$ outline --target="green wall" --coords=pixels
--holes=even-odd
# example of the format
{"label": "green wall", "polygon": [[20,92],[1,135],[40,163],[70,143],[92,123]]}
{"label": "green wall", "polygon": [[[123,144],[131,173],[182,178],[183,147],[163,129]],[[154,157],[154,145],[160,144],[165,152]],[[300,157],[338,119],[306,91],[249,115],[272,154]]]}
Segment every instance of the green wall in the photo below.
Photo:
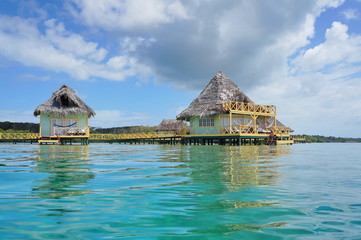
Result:
{"label": "green wall", "polygon": [[40,135],[43,136],[50,136],[50,132],[51,118],[58,118],[67,119],[65,118],[72,119],[77,119],[78,121],[78,123],[77,128],[82,129],[87,128],[87,116],[85,115],[69,115],[65,117],[63,117],[55,115],[41,113],[40,118]]}
{"label": "green wall", "polygon": [[219,122],[219,118],[217,114],[216,116],[208,117],[206,118],[213,118],[215,123],[215,126],[213,127],[199,127],[199,117],[192,117],[190,120],[191,125],[190,129],[190,134],[196,135],[201,134],[218,134],[219,132],[219,127],[220,123]]}
{"label": "green wall", "polygon": [[[211,117],[206,117],[209,118],[213,118],[215,123],[215,127],[200,127],[199,125],[199,121],[200,117],[192,117],[190,120],[191,127],[190,128],[190,134],[196,135],[211,134],[219,134],[220,129],[228,127],[226,126],[221,126],[221,119],[224,118],[229,118],[229,114],[219,114]],[[233,120],[237,118],[242,118],[243,125],[244,123],[244,119],[246,118],[250,120],[252,120],[252,118],[248,115],[233,114],[232,117]],[[253,122],[252,125],[250,126],[253,126]]]}

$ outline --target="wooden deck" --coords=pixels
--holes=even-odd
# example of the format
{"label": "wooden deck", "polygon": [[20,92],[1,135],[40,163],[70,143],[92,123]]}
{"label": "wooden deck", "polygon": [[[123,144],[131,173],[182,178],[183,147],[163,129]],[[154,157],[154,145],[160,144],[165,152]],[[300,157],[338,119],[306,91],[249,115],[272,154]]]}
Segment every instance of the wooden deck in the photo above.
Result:
{"label": "wooden deck", "polygon": [[38,142],[40,145],[45,144],[59,144],[59,140],[54,140],[49,139],[45,140],[38,140]]}

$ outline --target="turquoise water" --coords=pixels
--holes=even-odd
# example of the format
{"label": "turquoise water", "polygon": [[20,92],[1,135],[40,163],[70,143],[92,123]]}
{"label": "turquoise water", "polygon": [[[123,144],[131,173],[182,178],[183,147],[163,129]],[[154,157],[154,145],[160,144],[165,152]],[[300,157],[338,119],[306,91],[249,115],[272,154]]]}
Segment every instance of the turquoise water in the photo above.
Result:
{"label": "turquoise water", "polygon": [[331,144],[301,144],[290,146],[191,146],[94,144],[87,146],[73,146],[10,144],[0,144],[0,239],[167,239],[361,239],[361,144]]}

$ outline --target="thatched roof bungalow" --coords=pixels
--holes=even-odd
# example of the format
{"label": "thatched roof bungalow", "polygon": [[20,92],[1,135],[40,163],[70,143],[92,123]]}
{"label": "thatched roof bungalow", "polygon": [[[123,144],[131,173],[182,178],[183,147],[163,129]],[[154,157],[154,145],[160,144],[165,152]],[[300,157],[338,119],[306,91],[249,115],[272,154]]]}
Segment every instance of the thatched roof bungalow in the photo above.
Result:
{"label": "thatched roof bungalow", "polygon": [[164,119],[155,129],[155,131],[159,132],[160,131],[168,131],[180,133],[184,130],[188,128],[186,123],[185,122],[181,120],[171,119]]}
{"label": "thatched roof bungalow", "polygon": [[94,110],[92,109],[77,96],[74,90],[66,85],[62,85],[58,90],[53,93],[51,98],[38,106],[34,111],[34,116],[40,116],[40,135],[43,136],[81,136],[89,136],[88,123],[88,118],[95,116]]}
{"label": "thatched roof bungalow", "polygon": [[182,120],[189,121],[191,134],[222,134],[226,131],[228,131],[230,126],[248,127],[252,126],[264,128],[265,129],[272,125],[283,126],[283,124],[278,121],[274,123],[275,117],[259,117],[258,119],[248,114],[235,114],[231,116],[229,111],[224,107],[224,103],[231,101],[241,103],[249,106],[254,105],[253,101],[243,92],[239,88],[237,85],[222,72],[218,72],[210,81],[197,98],[192,101],[188,108],[187,108],[177,115],[177,120]]}

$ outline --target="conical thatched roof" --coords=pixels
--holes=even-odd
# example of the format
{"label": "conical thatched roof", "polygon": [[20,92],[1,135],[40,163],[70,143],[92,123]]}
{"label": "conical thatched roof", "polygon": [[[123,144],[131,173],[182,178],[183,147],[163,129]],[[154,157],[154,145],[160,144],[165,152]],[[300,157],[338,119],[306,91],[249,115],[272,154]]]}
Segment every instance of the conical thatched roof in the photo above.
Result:
{"label": "conical thatched roof", "polygon": [[173,119],[164,119],[155,129],[155,131],[181,131],[182,129],[187,127],[186,123],[182,122],[184,121]]}
{"label": "conical thatched roof", "polygon": [[[177,115],[177,119],[184,120],[189,120],[190,117],[205,117],[215,115],[215,114],[226,113],[222,107],[222,103],[229,101],[235,101],[249,103],[254,103],[251,99],[241,91],[237,85],[222,72],[218,72],[210,81],[203,91],[200,94],[197,98],[193,100],[189,107],[184,110],[179,114]],[[271,124],[274,120],[274,118],[269,118],[266,123],[267,125]],[[263,126],[264,122],[257,119],[257,124]],[[277,126],[285,126],[277,120]]]}
{"label": "conical thatched roof", "polygon": [[214,115],[220,113],[225,113],[222,107],[222,103],[229,101],[248,102],[252,102],[238,87],[235,83],[233,83],[223,72],[218,72],[211,80],[209,83],[196,99],[193,100],[189,107],[184,110],[178,115],[177,114],[177,119],[181,119],[184,120],[194,116],[204,117]]}
{"label": "conical thatched roof", "polygon": [[37,116],[42,113],[51,114],[59,116],[65,116],[73,114],[78,115],[86,115],[89,117],[95,116],[95,112],[76,95],[74,90],[66,85],[63,85],[60,89],[53,93],[52,97],[45,102],[39,105],[34,111],[34,115]]}

